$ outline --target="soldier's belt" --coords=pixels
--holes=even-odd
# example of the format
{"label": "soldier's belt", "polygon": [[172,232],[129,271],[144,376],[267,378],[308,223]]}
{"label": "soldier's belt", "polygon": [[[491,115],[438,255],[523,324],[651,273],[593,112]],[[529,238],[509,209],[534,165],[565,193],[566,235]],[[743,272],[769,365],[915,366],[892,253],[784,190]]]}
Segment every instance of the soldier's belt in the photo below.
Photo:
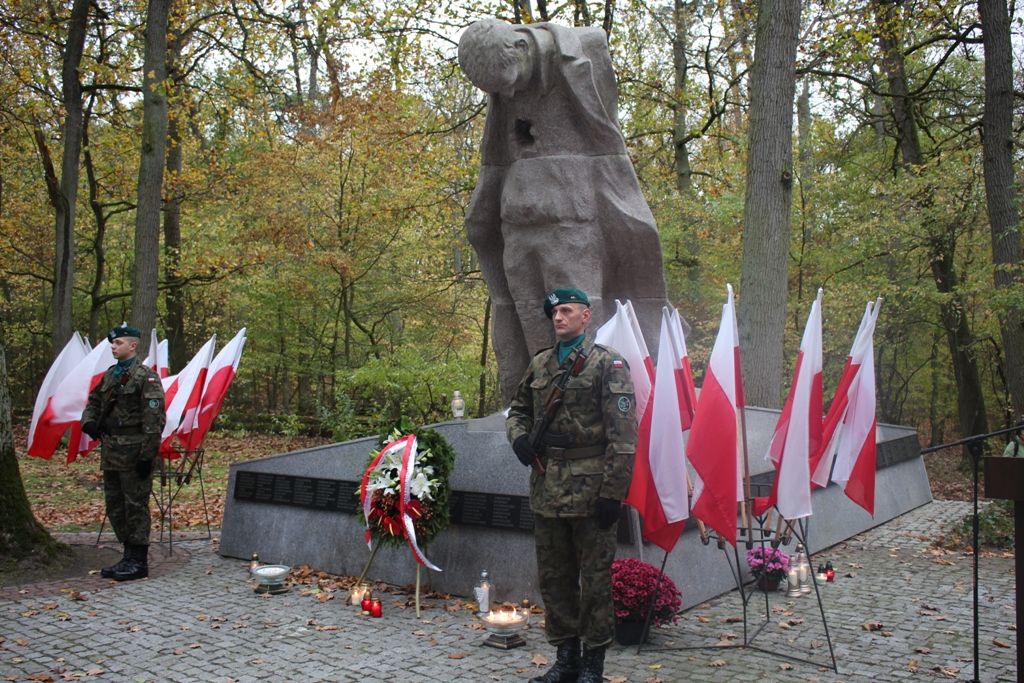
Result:
{"label": "soldier's belt", "polygon": [[543,455],[549,458],[569,460],[588,458],[604,455],[607,446],[603,444],[572,448],[562,448],[551,446],[543,446]]}
{"label": "soldier's belt", "polygon": [[107,434],[115,436],[142,435],[142,424],[137,425],[113,427],[108,428],[104,430]]}

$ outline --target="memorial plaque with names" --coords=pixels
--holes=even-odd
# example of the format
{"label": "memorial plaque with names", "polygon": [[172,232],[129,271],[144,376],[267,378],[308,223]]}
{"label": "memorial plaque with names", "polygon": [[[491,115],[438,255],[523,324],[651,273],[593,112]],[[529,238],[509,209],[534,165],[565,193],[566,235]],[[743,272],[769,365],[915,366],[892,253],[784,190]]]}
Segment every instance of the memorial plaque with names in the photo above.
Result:
{"label": "memorial plaque with names", "polygon": [[[242,470],[236,473],[234,498],[241,501],[298,507],[355,514],[359,509],[358,482],[352,481],[246,471]],[[526,496],[459,491],[452,491],[450,495],[451,523],[460,525],[477,526],[528,532],[533,530],[534,519]]]}

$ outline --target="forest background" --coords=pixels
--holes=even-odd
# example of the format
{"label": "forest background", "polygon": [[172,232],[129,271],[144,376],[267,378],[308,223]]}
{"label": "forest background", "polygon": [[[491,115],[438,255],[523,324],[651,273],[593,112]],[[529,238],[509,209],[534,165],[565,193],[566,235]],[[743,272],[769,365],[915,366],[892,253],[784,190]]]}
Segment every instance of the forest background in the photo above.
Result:
{"label": "forest background", "polygon": [[[486,100],[459,72],[454,53],[461,28],[482,16],[604,27],[618,78],[620,120],[643,190],[659,224],[669,298],[693,328],[687,339],[699,386],[718,322],[726,282],[737,283],[745,350],[763,348],[752,301],[764,288],[751,237],[762,214],[749,181],[756,119],[767,112],[756,83],[755,41],[772,26],[789,29],[794,54],[780,63],[792,81],[781,118],[796,118],[784,134],[783,170],[766,195],[786,202],[769,238],[781,246],[770,266],[781,272],[781,299],[756,304],[779,316],[778,367],[745,370],[761,405],[780,406],[815,289],[823,286],[826,393],[831,395],[867,300],[886,298],[875,336],[879,421],[915,426],[926,445],[1011,424],[1022,415],[1020,287],[1019,196],[1013,193],[1013,167],[1020,168],[1022,24],[1013,4],[982,0],[982,11],[1002,10],[1002,23],[981,18],[978,3],[936,0],[821,2],[701,0],[548,3],[457,1],[76,0],[72,3],[0,0],[0,336],[5,347],[15,423],[26,422],[39,384],[56,352],[76,328],[94,341],[124,319],[170,339],[172,373],[214,332],[223,342],[245,325],[249,343],[219,423],[220,428],[322,433],[338,440],[371,434],[402,413],[421,423],[446,419],[453,390],[461,390],[472,416],[501,409],[488,331],[489,298],[461,222],[475,182]],[[991,221],[984,131],[992,114],[987,37],[1005,35],[1002,86],[1010,220]]]}

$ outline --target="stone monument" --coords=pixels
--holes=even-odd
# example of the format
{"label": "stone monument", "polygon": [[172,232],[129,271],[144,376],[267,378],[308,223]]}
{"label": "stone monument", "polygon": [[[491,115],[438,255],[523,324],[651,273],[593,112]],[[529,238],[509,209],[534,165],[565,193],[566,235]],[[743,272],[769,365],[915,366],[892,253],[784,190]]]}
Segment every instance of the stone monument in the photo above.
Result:
{"label": "stone monument", "polygon": [[572,285],[587,291],[594,310],[594,330],[614,313],[614,299],[632,299],[648,344],[657,343],[661,308],[667,302],[660,243],[653,217],[641,191],[617,121],[616,85],[605,34],[600,28],[574,28],[548,23],[516,25],[489,18],[468,26],[457,48],[460,66],[470,81],[490,96],[482,142],[480,174],[465,220],[469,240],[476,251],[492,298],[493,337],[504,401],[508,401],[534,352],[553,344],[552,328],[541,307],[545,294],[554,288]]}

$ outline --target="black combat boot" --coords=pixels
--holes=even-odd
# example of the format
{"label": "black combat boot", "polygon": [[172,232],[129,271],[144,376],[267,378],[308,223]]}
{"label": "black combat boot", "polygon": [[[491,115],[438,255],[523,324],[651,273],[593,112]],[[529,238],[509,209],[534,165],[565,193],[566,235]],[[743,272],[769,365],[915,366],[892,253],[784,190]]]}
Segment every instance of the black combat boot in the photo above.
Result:
{"label": "black combat boot", "polygon": [[144,578],[148,577],[148,545],[131,544],[127,546],[129,556],[123,565],[122,569],[114,572],[113,578],[118,581],[126,581]]}
{"label": "black combat boot", "polygon": [[123,570],[125,562],[126,562],[129,556],[128,544],[124,544],[122,557],[118,562],[111,566],[101,568],[100,572],[100,576],[104,578],[113,578],[117,571]]}
{"label": "black combat boot", "polygon": [[603,679],[603,671],[606,646],[591,649],[584,646],[582,653],[580,674],[577,680],[578,683],[602,683]]}
{"label": "black combat boot", "polygon": [[575,683],[580,672],[580,641],[576,637],[557,644],[556,662],[544,675],[530,679],[530,683]]}

